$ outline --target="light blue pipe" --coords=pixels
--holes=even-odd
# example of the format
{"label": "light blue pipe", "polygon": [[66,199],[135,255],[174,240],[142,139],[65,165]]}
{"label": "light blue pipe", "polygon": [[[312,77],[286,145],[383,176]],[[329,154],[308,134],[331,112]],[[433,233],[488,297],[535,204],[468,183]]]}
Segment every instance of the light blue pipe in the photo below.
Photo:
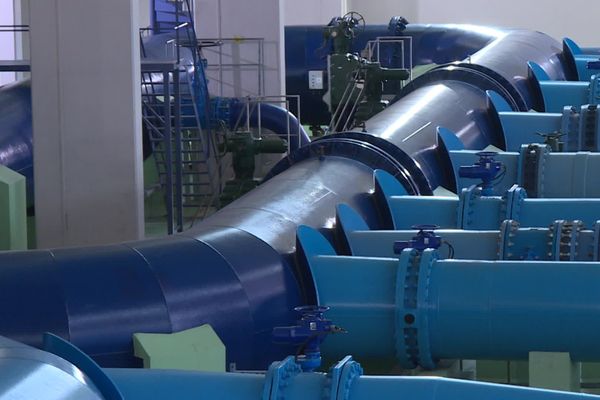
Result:
{"label": "light blue pipe", "polygon": [[[589,229],[585,229],[577,223],[562,220],[556,221],[547,228],[521,228],[516,221],[507,220],[502,222],[497,230],[479,230],[442,229],[434,231],[444,242],[439,250],[440,258],[449,258],[479,260],[535,260],[558,261],[600,261],[600,220]],[[346,249],[346,254],[369,257],[399,257],[393,248],[396,241],[409,241],[417,234],[417,230],[370,230],[366,223],[358,213],[348,205],[342,204],[337,206],[336,215],[338,238],[344,241],[342,248]]]}
{"label": "light blue pipe", "polygon": [[[495,193],[501,194],[507,191],[514,183],[526,189],[529,197],[544,198],[600,198],[600,186],[598,182],[597,172],[600,168],[600,153],[584,152],[551,152],[550,147],[546,145],[523,145],[518,152],[500,152],[493,157],[504,165],[505,171],[501,177],[495,182],[494,189]],[[451,162],[457,186],[454,193],[459,193],[463,189],[467,189],[479,181],[459,176],[459,167],[474,164],[478,159],[477,151],[467,150],[449,151]],[[526,175],[522,172],[530,172]]]}
{"label": "light blue pipe", "polygon": [[489,399],[553,400],[558,399],[571,400],[593,398],[587,395],[436,378],[364,376],[361,366],[348,355],[331,368],[328,373],[304,373],[293,356],[271,364],[266,373],[217,373],[165,370],[119,369],[102,369],[77,348],[57,337],[47,335],[48,350],[43,351],[0,337],[0,400],[167,400],[171,399],[184,400],[359,400],[402,398],[414,400]]}
{"label": "light blue pipe", "polygon": [[600,361],[600,348],[597,344],[597,333],[600,329],[600,292],[597,288],[600,277],[600,263],[439,260],[436,251],[429,249],[420,254],[408,249],[401,254],[400,259],[338,256],[323,236],[309,227],[299,227],[297,234],[316,286],[319,305],[330,306],[328,317],[349,332],[329,339],[322,345],[323,355],[338,358],[349,346],[359,359],[395,357],[404,368],[434,368],[440,359],[475,359],[510,360],[527,359],[529,352],[569,352],[573,361]]}
{"label": "light blue pipe", "polygon": [[588,54],[587,49],[583,49],[572,40],[568,38],[563,38],[563,47],[564,57],[572,70],[576,70],[576,80],[583,81],[589,81],[592,76],[600,72],[600,56],[596,49],[592,49]]}
{"label": "light blue pipe", "polygon": [[125,369],[105,369],[106,373],[121,391],[124,400],[168,399],[189,400],[209,399],[214,400],[221,399],[225,400],[232,399],[260,399],[263,390],[264,380],[263,374],[219,373],[159,370]]}
{"label": "light blue pipe", "polygon": [[[597,397],[588,395],[544,390],[433,377],[361,376],[359,365],[350,360],[340,370],[342,377],[337,388],[332,387],[334,373],[290,373],[273,392],[267,392],[271,370],[265,375],[259,374],[227,374],[189,373],[174,371],[114,370],[108,370],[107,374],[114,380],[121,390],[125,400],[167,399],[188,400],[271,400],[361,400],[384,399],[437,400],[517,400],[591,399]],[[355,373],[348,372],[348,368],[355,368]]]}
{"label": "light blue pipe", "polygon": [[592,104],[597,105],[600,101],[600,74],[592,75],[589,80],[583,81],[553,81],[540,65],[534,62],[529,62],[528,65],[533,86],[537,88],[542,100],[542,111],[550,113],[560,113],[565,106],[574,106],[578,108],[585,104]]}
{"label": "light blue pipe", "polygon": [[496,116],[496,120],[504,138],[504,149],[508,151],[518,151],[523,144],[532,143],[544,143],[542,135],[562,133],[561,142],[564,142],[563,151],[600,151],[600,110],[595,104],[573,105],[568,103],[561,109],[556,112],[514,112],[503,98],[493,91],[488,91],[487,95],[491,110]]}
{"label": "light blue pipe", "polygon": [[480,189],[475,186],[462,190],[458,197],[424,196],[409,196],[401,193],[402,186],[384,171],[376,171],[375,176],[376,196],[385,199],[386,211],[393,222],[393,229],[409,229],[415,225],[428,224],[450,229],[493,230],[498,228],[504,220],[514,220],[519,222],[522,227],[546,227],[558,220],[581,220],[586,227],[592,227],[600,218],[600,198],[528,198],[525,189],[514,185],[500,196],[482,196]]}

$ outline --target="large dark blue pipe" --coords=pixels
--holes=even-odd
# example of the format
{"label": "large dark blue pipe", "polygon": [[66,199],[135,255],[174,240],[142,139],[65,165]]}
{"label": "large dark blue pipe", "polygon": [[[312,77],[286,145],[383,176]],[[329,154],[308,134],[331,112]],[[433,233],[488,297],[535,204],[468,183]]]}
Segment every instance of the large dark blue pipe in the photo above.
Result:
{"label": "large dark blue pipe", "polygon": [[[476,27],[434,26],[410,26],[403,34],[408,35],[414,32],[417,38],[415,43],[425,43],[435,49],[440,48],[445,61],[454,53],[448,51],[447,41],[457,46],[458,54],[471,51],[469,59],[464,62],[440,66],[411,82],[401,94],[397,103],[370,119],[366,124],[366,132],[341,133],[338,137],[353,137],[362,142],[374,143],[379,148],[386,147],[388,152],[402,164],[401,172],[393,172],[407,185],[410,192],[429,194],[438,186],[454,187],[453,177],[448,171],[448,161],[437,145],[437,127],[442,126],[454,131],[467,149],[482,149],[490,144],[500,148],[504,146],[502,132],[496,125],[496,121],[489,117],[485,90],[493,90],[501,94],[514,109],[526,110],[540,104],[523,60],[538,60],[553,80],[565,80],[565,73],[560,55],[561,47],[555,40],[541,33],[521,30],[509,31]],[[459,33],[465,33],[467,39],[479,38],[479,43],[488,43],[480,51],[465,46],[466,40],[459,40]],[[415,47],[417,64],[435,56],[430,47],[425,50]],[[299,83],[299,76],[296,70],[290,79]],[[286,168],[293,160],[288,159],[279,167]],[[324,145],[322,141],[317,141],[313,146]],[[309,71],[304,71],[303,76],[307,76]]]}
{"label": "large dark blue pipe", "polygon": [[[30,202],[33,198],[33,185],[29,183],[33,181],[33,154],[32,131],[31,96],[31,88],[30,81],[22,81],[0,87],[0,164],[6,166],[19,173],[25,176],[28,184],[28,192],[27,195]],[[43,132],[43,128],[39,129]]]}
{"label": "large dark blue pipe", "polygon": [[[314,301],[314,289],[302,264],[296,262],[295,232],[298,225],[303,224],[327,231],[335,222],[335,205],[345,202],[358,211],[372,227],[383,226],[371,196],[373,169],[384,169],[398,178],[410,193],[427,194],[438,184],[446,181],[445,171],[451,171],[450,163],[446,164],[434,133],[436,126],[443,125],[456,131],[468,149],[481,148],[498,140],[501,134],[487,115],[485,89],[495,88],[514,104],[532,99],[527,83],[527,61],[536,61],[552,78],[559,79],[564,76],[557,54],[560,50],[558,43],[544,35],[532,32],[504,32],[472,57],[478,63],[433,72],[431,77],[415,81],[407,95],[367,123],[367,133],[349,132],[325,137],[299,149],[280,163],[266,182],[182,235],[164,239],[101,247],[0,254],[0,334],[34,345],[44,331],[56,332],[72,341],[105,365],[135,365],[130,349],[134,332],[169,332],[205,323],[211,324],[227,346],[229,362],[236,362],[239,368],[264,368],[268,360],[280,358],[287,349],[276,350],[269,342],[270,329],[277,325],[288,325],[294,321],[292,306]],[[457,37],[470,29],[461,27],[453,34]]]}
{"label": "large dark blue pipe", "polygon": [[[314,70],[327,71],[327,57],[333,44],[323,42],[323,26],[313,26],[289,26],[285,28],[286,53],[286,92],[291,95],[300,95],[300,101],[305,123],[312,124],[329,125],[331,116],[325,103],[322,98],[326,90],[309,90],[308,71]],[[410,24],[400,35],[411,38],[413,53],[409,53],[410,48],[407,41],[404,50],[405,67],[411,60],[413,66],[432,64],[444,64],[462,60],[474,54],[491,42],[505,34],[505,30],[477,26],[455,25],[432,25]],[[352,52],[359,53],[366,47],[367,42],[383,36],[394,36],[399,35],[386,25],[370,25],[353,41]],[[400,57],[388,47],[382,46],[380,57],[383,66],[401,67],[397,64]]]}

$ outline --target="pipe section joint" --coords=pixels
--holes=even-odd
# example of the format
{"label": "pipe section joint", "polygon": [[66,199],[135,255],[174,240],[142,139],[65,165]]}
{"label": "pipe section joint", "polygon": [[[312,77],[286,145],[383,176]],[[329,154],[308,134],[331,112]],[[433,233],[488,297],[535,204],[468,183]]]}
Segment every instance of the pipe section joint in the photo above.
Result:
{"label": "pipe section joint", "polygon": [[427,249],[422,252],[412,249],[406,249],[401,253],[396,281],[396,355],[402,367],[411,369],[420,366],[429,369],[434,368],[436,364],[430,349],[428,316],[426,311],[429,300],[430,277],[433,266],[439,257],[434,249]]}

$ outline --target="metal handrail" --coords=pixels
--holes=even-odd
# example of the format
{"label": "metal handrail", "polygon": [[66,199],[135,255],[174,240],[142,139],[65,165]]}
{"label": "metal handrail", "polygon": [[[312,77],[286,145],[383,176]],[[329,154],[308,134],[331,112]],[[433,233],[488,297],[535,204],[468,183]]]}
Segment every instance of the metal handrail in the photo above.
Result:
{"label": "metal handrail", "polygon": [[10,32],[29,32],[30,30],[30,26],[28,25],[0,25],[0,33]]}

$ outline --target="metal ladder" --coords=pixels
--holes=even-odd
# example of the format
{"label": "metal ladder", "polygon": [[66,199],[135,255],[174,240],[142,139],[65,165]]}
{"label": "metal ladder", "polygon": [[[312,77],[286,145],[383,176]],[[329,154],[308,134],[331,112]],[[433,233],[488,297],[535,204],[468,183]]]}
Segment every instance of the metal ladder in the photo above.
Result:
{"label": "metal ladder", "polygon": [[[208,101],[207,91],[199,89],[206,86],[201,68],[202,57],[196,44],[196,37],[193,25],[193,16],[189,0],[153,0],[154,20],[154,33],[176,32],[177,72],[168,73],[168,82],[157,81],[155,74],[143,73],[142,78],[143,115],[162,187],[166,189],[170,180],[173,187],[173,191],[165,190],[174,194],[174,201],[165,203],[174,206],[177,232],[183,230],[183,215],[186,208],[196,209],[196,216],[205,217],[215,206],[221,190],[220,163],[215,144],[210,135]],[[179,53],[181,47],[188,47],[193,54],[193,65],[182,65]],[[171,132],[171,145],[166,144],[167,130],[170,125]],[[165,103],[163,91],[167,91],[174,99]],[[173,117],[170,123],[165,122],[165,114]],[[175,170],[175,179],[168,178]],[[166,103],[171,104],[167,114]],[[168,215],[173,218],[172,208]],[[143,45],[141,54],[145,57]],[[193,66],[193,74],[188,72]]]}
{"label": "metal ladder", "polygon": [[352,73],[352,77],[350,78],[341,98],[338,106],[332,115],[328,131],[328,133],[344,132],[353,128],[354,114],[359,104],[364,98],[364,90],[365,84],[364,80],[360,78],[358,69]]}

